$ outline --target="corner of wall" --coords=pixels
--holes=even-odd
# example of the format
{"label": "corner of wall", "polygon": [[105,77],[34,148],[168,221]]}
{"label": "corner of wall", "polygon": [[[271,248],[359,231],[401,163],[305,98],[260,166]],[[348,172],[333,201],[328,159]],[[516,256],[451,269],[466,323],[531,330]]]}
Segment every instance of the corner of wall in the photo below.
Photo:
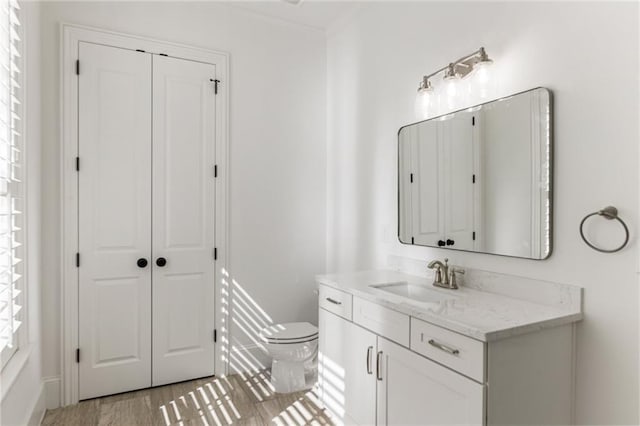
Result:
{"label": "corner of wall", "polygon": [[44,400],[46,409],[53,409],[57,408],[61,406],[61,381],[60,377],[44,377],[43,380],[43,386]]}

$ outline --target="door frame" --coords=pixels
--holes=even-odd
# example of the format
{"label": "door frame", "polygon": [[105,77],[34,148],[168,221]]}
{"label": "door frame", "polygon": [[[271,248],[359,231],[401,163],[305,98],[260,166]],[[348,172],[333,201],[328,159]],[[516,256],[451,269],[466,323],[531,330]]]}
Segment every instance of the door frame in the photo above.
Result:
{"label": "door frame", "polygon": [[139,49],[154,53],[162,53],[171,57],[212,64],[216,67],[216,79],[220,80],[215,101],[216,138],[215,149],[217,168],[215,208],[215,246],[217,250],[214,279],[215,293],[215,326],[218,334],[215,349],[215,374],[227,374],[227,369],[224,342],[228,340],[225,335],[227,320],[225,316],[223,289],[228,276],[229,252],[228,248],[229,236],[228,220],[229,214],[229,160],[228,132],[229,124],[228,108],[229,100],[229,53],[211,50],[143,37],[66,23],[60,23],[61,60],[60,64],[61,104],[61,134],[62,147],[60,160],[62,185],[61,190],[61,296],[60,301],[61,323],[61,405],[69,405],[79,402],[79,365],[76,361],[76,351],[79,341],[79,281],[76,254],[78,250],[78,177],[76,169],[76,158],[78,154],[78,90],[76,66],[80,41],[134,50]]}

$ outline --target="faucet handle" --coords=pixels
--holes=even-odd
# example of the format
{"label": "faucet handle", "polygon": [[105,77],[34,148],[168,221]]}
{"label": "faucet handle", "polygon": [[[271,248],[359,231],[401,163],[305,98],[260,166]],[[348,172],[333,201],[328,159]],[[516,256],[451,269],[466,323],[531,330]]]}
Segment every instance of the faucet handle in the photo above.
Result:
{"label": "faucet handle", "polygon": [[465,270],[453,266],[449,268],[449,287],[453,289],[458,289],[457,281],[456,277],[456,273],[461,274],[465,274]]}

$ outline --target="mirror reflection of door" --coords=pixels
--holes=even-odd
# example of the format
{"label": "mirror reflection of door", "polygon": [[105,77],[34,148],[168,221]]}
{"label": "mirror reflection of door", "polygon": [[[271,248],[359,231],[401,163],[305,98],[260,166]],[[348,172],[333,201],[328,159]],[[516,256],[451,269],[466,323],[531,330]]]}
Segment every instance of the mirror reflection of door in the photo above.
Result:
{"label": "mirror reflection of door", "polygon": [[401,146],[401,163],[406,165],[410,170],[409,174],[402,177],[404,181],[402,196],[406,208],[410,213],[407,217],[411,224],[402,228],[401,241],[413,244],[456,248],[470,250],[474,248],[473,231],[475,208],[474,185],[474,168],[473,125],[471,116],[459,115],[443,121],[426,121],[407,131]]}
{"label": "mirror reflection of door", "polygon": [[540,88],[404,127],[399,131],[399,238],[402,243],[482,252],[537,259],[543,259],[549,256],[551,248],[551,93],[546,89]]}
{"label": "mirror reflection of door", "polygon": [[474,218],[477,207],[474,202],[474,155],[476,151],[474,147],[474,117],[469,113],[459,113],[449,119],[441,122],[441,141],[444,155],[442,163],[445,175],[444,184],[445,222],[445,243],[447,247],[465,250],[474,250]]}

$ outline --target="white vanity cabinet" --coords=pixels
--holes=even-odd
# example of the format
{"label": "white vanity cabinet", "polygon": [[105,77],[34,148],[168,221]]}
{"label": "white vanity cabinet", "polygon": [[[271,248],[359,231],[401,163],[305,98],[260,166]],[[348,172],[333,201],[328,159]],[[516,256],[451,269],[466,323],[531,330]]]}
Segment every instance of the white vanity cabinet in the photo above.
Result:
{"label": "white vanity cabinet", "polygon": [[319,388],[321,401],[339,423],[365,425],[424,425],[471,424],[475,425],[572,424],[573,343],[573,325],[564,325],[488,342],[477,340],[337,289],[321,285],[319,323]]}
{"label": "white vanity cabinet", "polygon": [[378,338],[378,352],[381,358],[377,389],[377,425],[428,425],[463,424],[482,425],[484,417],[484,386],[411,351],[383,338]]}

